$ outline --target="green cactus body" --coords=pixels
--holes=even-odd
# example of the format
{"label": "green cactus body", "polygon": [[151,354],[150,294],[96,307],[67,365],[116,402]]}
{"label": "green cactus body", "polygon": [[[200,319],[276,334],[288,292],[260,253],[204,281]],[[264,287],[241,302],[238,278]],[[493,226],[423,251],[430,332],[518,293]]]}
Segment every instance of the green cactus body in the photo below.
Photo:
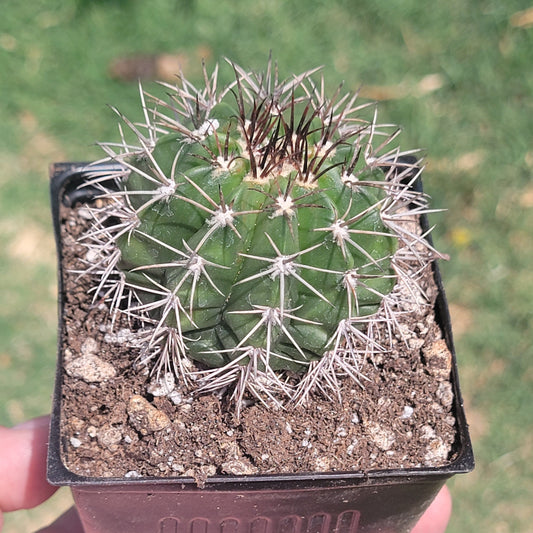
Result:
{"label": "green cactus body", "polygon": [[139,302],[132,308],[160,331],[173,331],[179,347],[171,357],[187,357],[211,369],[250,365],[252,354],[260,354],[259,372],[303,372],[326,355],[349,352],[351,338],[364,328],[366,317],[374,317],[398,280],[393,258],[406,234],[396,232],[391,222],[391,205],[407,205],[414,197],[403,193],[408,189],[384,174],[382,162],[398,156],[384,155],[380,160],[370,148],[377,125],[359,118],[352,99],[326,100],[311,80],[311,72],[280,84],[270,71],[263,77],[252,76],[234,65],[236,80],[230,89],[216,96],[216,73],[202,92],[188,84],[176,89],[171,105],[154,99],[169,114],[154,110],[155,122],[146,121],[151,136],[145,138],[133,127],[142,143],[139,149],[108,153],[128,169],[118,177],[119,191],[106,194],[122,204],[128,214],[119,232],[108,231],[120,258],[116,265]]}
{"label": "green cactus body", "polygon": [[[221,366],[240,354],[240,348],[252,346],[268,351],[272,368],[297,368],[299,362],[320,358],[341,320],[371,314],[377,310],[383,294],[389,293],[395,283],[389,263],[397,242],[381,221],[379,207],[385,193],[374,186],[348,187],[341,179],[341,167],[352,154],[348,151],[332,149],[320,166],[327,169],[318,179],[303,177],[302,170],[322,147],[312,143],[311,134],[299,140],[308,154],[297,154],[298,159],[275,166],[263,177],[253,175],[244,136],[234,122],[223,123],[205,139],[194,141],[184,135],[165,136],[157,143],[149,159],[142,157],[131,162],[138,170],[123,183],[128,193],[150,190],[150,183],[160,183],[159,172],[175,183],[171,197],[165,196],[155,201],[153,194],[130,195],[134,207],[140,209],[137,233],[121,239],[122,265],[132,282],[151,289],[158,285],[172,292],[180,302],[180,313],[169,313],[165,320],[166,325],[177,326],[189,340],[186,344],[191,357],[210,366]],[[279,132],[289,120],[277,114],[269,120],[282,126],[276,129],[270,122],[260,125],[269,132],[261,146],[284,144],[290,132]],[[233,163],[226,170],[218,162],[226,137],[231,143]],[[364,286],[348,281],[351,272],[371,277]],[[145,302],[150,301],[152,294],[141,290]]]}

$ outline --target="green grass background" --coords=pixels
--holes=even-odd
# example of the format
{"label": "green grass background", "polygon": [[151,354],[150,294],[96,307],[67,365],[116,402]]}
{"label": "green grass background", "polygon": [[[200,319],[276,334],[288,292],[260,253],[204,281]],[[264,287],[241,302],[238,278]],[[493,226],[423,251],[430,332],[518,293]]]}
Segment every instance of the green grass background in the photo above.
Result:
{"label": "green grass background", "polygon": [[[0,20],[0,297],[0,424],[10,425],[49,411],[56,352],[55,252],[49,212],[47,165],[56,160],[90,160],[102,156],[93,141],[117,139],[116,119],[106,104],[115,104],[131,118],[141,119],[136,84],[111,78],[108,66],[118,58],[134,54],[171,54],[182,59],[184,72],[198,81],[200,58],[205,57],[209,67],[226,56],[251,69],[264,68],[270,49],[283,75],[322,65],[331,91],[343,80],[346,88],[382,100],[380,121],[398,123],[404,128],[401,144],[404,149],[422,147],[427,154],[425,188],[434,198],[434,206],[448,211],[431,216],[437,227],[434,236],[440,250],[451,255],[451,261],[441,265],[452,312],[463,392],[478,464],[473,474],[457,477],[450,483],[455,505],[449,533],[475,532],[516,533],[532,531],[533,471],[532,317],[533,139],[533,17],[527,0],[449,0],[445,2],[422,2],[418,0],[149,0],[31,0],[2,0]],[[6,533],[33,531],[71,503],[65,490],[40,508],[7,516]]]}

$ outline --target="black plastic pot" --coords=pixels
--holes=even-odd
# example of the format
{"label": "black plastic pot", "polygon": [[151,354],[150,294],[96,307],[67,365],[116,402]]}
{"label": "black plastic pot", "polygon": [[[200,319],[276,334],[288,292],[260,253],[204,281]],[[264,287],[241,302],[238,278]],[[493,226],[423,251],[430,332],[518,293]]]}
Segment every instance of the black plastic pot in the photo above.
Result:
{"label": "black plastic pot", "polygon": [[[316,473],[305,475],[220,476],[209,478],[204,488],[199,488],[192,478],[147,478],[125,479],[81,477],[68,470],[61,461],[62,438],[60,433],[63,353],[60,345],[55,387],[48,458],[48,479],[51,484],[70,486],[86,533],[329,533],[408,532],[431,502],[447,479],[456,474],[473,470],[474,459],[460,392],[448,309],[438,269],[435,265],[434,272],[439,291],[435,312],[447,343],[453,355],[452,374],[455,401],[454,408],[457,424],[456,458],[452,463],[440,468],[417,468],[360,472]],[[96,192],[89,187],[78,189],[78,185],[86,180],[89,172],[85,164],[63,163],[51,167],[52,209],[61,269],[62,246],[59,228],[59,212],[61,204],[69,206],[89,198]],[[59,276],[59,325],[62,338],[64,289],[60,269]],[[112,170],[112,166],[101,166],[98,171]],[[427,221],[423,220],[421,225],[427,229]]]}

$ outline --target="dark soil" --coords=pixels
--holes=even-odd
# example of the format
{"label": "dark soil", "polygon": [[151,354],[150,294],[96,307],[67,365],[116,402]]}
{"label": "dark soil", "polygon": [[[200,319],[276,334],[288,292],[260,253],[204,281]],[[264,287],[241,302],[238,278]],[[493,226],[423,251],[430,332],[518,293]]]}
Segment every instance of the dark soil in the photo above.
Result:
{"label": "dark soil", "polygon": [[[343,404],[316,394],[307,406],[283,410],[267,409],[261,404],[248,403],[237,422],[233,409],[228,411],[225,397],[205,396],[192,399],[187,391],[176,391],[173,399],[146,392],[152,378],[145,369],[134,368],[139,351],[120,341],[134,325],[121,318],[110,333],[108,310],[103,303],[93,304],[88,289],[90,280],[74,273],[87,251],[75,241],[84,224],[74,211],[65,209],[62,233],[64,247],[63,272],[66,297],[62,338],[64,345],[63,364],[70,372],[63,372],[62,425],[63,459],[68,469],[77,474],[90,477],[193,476],[201,483],[210,475],[306,472],[354,471],[426,466],[443,466],[453,458],[456,435],[452,387],[449,381],[451,357],[433,315],[414,312],[406,316],[409,329],[417,334],[398,341],[396,349],[387,357],[365,363],[363,388],[349,380],[341,382]],[[95,362],[92,375],[82,375],[76,370],[81,360]],[[426,292],[433,300],[437,293],[429,268],[425,278]]]}

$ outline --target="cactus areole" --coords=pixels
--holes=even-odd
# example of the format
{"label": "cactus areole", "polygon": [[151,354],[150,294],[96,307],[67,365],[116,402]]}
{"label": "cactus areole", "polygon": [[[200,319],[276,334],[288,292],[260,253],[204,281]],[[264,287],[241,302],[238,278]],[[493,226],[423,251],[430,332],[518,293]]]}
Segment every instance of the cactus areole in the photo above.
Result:
{"label": "cactus areole", "polygon": [[300,401],[316,386],[333,389],[336,378],[344,374],[358,380],[364,377],[363,361],[375,352],[386,352],[389,339],[373,335],[377,323],[386,324],[392,338],[398,322],[393,309],[399,296],[394,289],[400,279],[416,293],[416,265],[432,260],[434,253],[423,237],[405,226],[404,220],[426,210],[426,197],[410,187],[418,172],[398,162],[405,153],[392,146],[399,130],[389,125],[378,125],[372,104],[360,104],[355,95],[337,93],[327,99],[323,82],[313,82],[314,70],[280,81],[272,62],[262,74],[249,73],[230,62],[236,77],[231,85],[217,89],[217,68],[200,89],[182,78],[177,86],[163,84],[170,96],[168,102],[140,91],[145,121],[141,126],[121,117],[135,135],[132,142],[123,133],[121,143],[101,144],[108,156],[122,167],[113,174],[113,184],[96,173],[91,182],[101,189],[102,205],[92,208],[94,223],[82,240],[98,260],[88,270],[97,276],[96,296],[108,299],[113,313],[126,313],[142,324],[139,334],[144,340],[140,361],[158,373],[171,372],[198,391],[214,391],[231,385],[239,401],[246,390],[259,398],[288,398]]}

